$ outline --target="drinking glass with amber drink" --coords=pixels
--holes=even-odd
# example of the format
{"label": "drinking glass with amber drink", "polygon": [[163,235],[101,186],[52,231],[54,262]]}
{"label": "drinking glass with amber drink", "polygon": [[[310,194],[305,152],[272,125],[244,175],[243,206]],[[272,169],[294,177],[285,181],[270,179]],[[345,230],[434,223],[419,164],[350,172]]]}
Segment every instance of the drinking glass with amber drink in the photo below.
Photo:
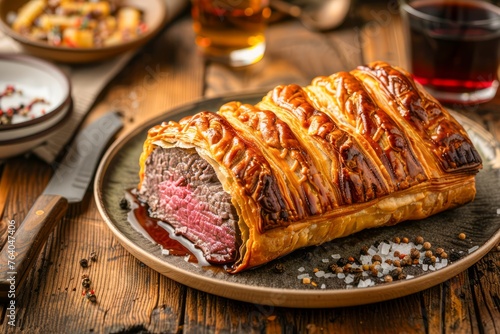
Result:
{"label": "drinking glass with amber drink", "polygon": [[265,32],[267,21],[271,13],[268,4],[268,0],[192,0],[192,10],[193,26],[196,36],[196,43],[204,55],[209,59],[221,62],[235,67],[249,65],[258,62],[264,56],[266,45]]}

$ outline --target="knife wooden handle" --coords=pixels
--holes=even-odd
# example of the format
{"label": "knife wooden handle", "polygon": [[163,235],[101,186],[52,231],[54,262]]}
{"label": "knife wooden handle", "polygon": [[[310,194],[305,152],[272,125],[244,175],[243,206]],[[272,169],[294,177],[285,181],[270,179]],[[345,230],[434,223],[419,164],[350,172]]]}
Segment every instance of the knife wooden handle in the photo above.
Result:
{"label": "knife wooden handle", "polygon": [[6,299],[7,298],[12,299],[15,295],[37,257],[48,237],[54,228],[57,222],[59,222],[65,214],[68,206],[68,202],[66,198],[56,195],[50,195],[42,194],[36,201],[21,224],[16,231],[8,229],[8,238],[6,243],[0,253],[0,299]]}

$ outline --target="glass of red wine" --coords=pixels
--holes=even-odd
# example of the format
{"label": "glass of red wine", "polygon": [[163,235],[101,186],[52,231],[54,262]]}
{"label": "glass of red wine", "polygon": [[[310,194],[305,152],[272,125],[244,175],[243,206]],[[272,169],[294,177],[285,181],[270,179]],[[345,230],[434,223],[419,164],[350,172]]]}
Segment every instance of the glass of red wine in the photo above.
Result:
{"label": "glass of red wine", "polygon": [[500,50],[500,8],[490,1],[470,0],[400,0],[400,7],[403,20],[406,30],[408,57],[411,71],[416,81],[420,83],[435,97],[442,102],[446,103],[470,105],[489,101],[495,96],[499,83],[498,77]]}

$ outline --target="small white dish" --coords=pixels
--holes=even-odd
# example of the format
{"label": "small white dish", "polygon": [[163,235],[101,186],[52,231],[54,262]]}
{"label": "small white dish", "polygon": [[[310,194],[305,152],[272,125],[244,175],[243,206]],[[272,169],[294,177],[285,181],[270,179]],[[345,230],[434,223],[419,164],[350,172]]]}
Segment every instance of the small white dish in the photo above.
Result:
{"label": "small white dish", "polygon": [[0,123],[0,158],[5,158],[25,152],[35,147],[48,138],[55,129],[65,122],[72,110],[71,85],[67,76],[57,67],[49,62],[26,55],[16,54],[0,54],[0,96],[4,93],[8,87],[12,87],[14,91],[10,94],[0,97],[0,117],[6,117],[8,110],[30,105],[34,101],[27,115],[14,114],[7,125]]}
{"label": "small white dish", "polygon": [[16,90],[12,95],[0,97],[0,114],[6,114],[9,108],[16,108],[23,104],[27,105],[35,99],[42,99],[43,101],[34,104],[28,114],[24,116],[17,114],[13,115],[9,124],[0,124],[0,141],[7,141],[29,136],[45,130],[56,124],[63,119],[69,109],[71,98],[71,86],[69,80],[65,74],[52,64],[29,56],[12,54],[0,54],[0,94],[5,91],[6,87],[11,86]]}
{"label": "small white dish", "polygon": [[72,103],[69,103],[68,111],[65,115],[61,120],[51,127],[43,131],[36,133],[32,135],[11,140],[4,141],[0,141],[0,164],[1,160],[27,153],[33,149],[41,145],[49,139],[54,133],[62,128],[67,122],[70,119],[72,111]]}

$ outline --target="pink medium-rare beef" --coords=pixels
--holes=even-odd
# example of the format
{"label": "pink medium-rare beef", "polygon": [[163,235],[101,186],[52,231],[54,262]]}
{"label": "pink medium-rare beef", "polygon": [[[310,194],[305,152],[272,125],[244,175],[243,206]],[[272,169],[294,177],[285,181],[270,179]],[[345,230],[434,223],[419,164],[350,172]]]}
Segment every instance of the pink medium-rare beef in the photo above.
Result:
{"label": "pink medium-rare beef", "polygon": [[200,157],[194,149],[168,148],[157,147],[147,159],[144,179],[137,197],[149,206],[149,216],[168,223],[175,229],[175,233],[188,239],[197,247],[202,250],[207,261],[214,264],[218,264],[234,262],[237,254],[238,241],[236,237],[236,227],[238,216],[232,204],[229,194],[224,191],[212,166],[205,160]]}

